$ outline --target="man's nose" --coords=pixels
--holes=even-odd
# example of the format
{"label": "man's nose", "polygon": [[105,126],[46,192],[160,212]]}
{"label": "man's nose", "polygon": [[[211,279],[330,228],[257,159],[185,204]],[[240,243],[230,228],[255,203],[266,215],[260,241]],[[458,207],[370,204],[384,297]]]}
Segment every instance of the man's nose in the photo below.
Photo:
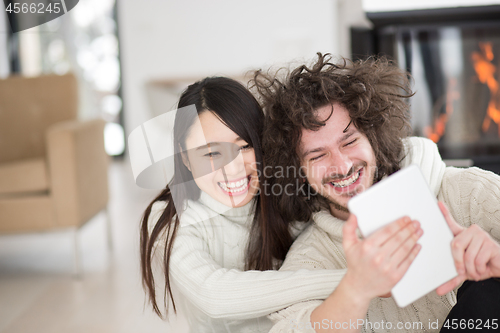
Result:
{"label": "man's nose", "polygon": [[331,154],[331,173],[333,176],[336,175],[342,176],[347,174],[351,169],[353,165],[353,164],[349,156],[345,154],[339,153],[335,153],[337,154]]}

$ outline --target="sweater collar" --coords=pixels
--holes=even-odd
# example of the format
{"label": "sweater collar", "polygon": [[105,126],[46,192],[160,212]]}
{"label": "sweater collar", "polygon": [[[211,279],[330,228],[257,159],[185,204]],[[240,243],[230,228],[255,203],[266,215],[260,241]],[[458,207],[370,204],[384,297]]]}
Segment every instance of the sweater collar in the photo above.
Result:
{"label": "sweater collar", "polygon": [[342,234],[343,226],[345,221],[344,221],[333,216],[329,210],[323,209],[322,211],[316,212],[312,214],[312,218],[314,222],[318,227],[326,232],[332,239],[337,241],[342,242]]}
{"label": "sweater collar", "polygon": [[438,151],[437,145],[429,139],[418,137],[408,137],[403,140],[404,148],[404,157],[400,164],[401,169],[413,164],[418,165],[424,177],[435,196],[437,196],[440,189],[446,166],[441,157]]}
{"label": "sweater collar", "polygon": [[253,214],[255,207],[255,199],[252,200],[244,206],[235,208],[227,206],[212,198],[210,195],[203,191],[199,191],[201,192],[199,202],[211,211],[216,215],[220,215],[228,217],[247,217]]}

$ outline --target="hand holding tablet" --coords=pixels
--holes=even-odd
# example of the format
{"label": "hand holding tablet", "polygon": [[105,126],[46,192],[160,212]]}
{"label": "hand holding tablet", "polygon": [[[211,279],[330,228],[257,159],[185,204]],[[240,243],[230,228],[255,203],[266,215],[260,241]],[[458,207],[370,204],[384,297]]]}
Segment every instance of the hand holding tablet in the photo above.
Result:
{"label": "hand holding tablet", "polygon": [[404,216],[419,221],[424,233],[418,242],[422,247],[419,253],[403,277],[392,290],[392,294],[398,306],[405,307],[458,275],[455,267],[450,245],[453,236],[438,206],[437,201],[431,192],[418,166],[413,165],[396,173],[376,184],[364,192],[349,200],[348,205],[350,212],[356,215],[360,232],[366,237],[386,225]]}
{"label": "hand holding tablet", "polygon": [[355,290],[359,303],[369,303],[374,297],[390,297],[392,288],[400,281],[419,252],[421,247],[417,242],[423,233],[419,223],[406,216],[399,219],[376,231],[367,238],[361,240],[355,232],[358,226],[356,216],[352,213],[344,225],[343,232],[343,245],[348,269],[345,276],[345,282],[350,290]]}

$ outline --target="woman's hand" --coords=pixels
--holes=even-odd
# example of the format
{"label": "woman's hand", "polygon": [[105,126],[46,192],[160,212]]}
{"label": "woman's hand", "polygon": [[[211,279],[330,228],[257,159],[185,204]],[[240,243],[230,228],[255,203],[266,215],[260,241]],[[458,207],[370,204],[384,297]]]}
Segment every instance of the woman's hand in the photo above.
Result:
{"label": "woman's hand", "polygon": [[368,302],[375,297],[382,295],[387,296],[392,288],[400,281],[417,255],[421,247],[417,242],[423,233],[418,221],[413,221],[408,217],[401,218],[382,228],[363,240],[356,235],[357,219],[352,213],[343,228],[343,245],[347,261],[347,272],[344,278],[346,283],[355,291],[361,302]]}

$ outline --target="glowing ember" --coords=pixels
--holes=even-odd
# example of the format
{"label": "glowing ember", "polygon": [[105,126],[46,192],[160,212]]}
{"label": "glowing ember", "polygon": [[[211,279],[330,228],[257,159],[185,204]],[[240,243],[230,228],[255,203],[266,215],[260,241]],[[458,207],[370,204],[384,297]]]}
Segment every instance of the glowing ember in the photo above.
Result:
{"label": "glowing ember", "polygon": [[498,127],[499,135],[500,137],[500,110],[497,103],[500,101],[499,82],[493,77],[496,71],[496,67],[491,63],[494,58],[492,47],[492,42],[478,44],[480,45],[481,52],[473,52],[472,57],[474,68],[480,82],[487,85],[490,91],[490,99],[487,110],[487,113],[483,121],[482,128],[483,132],[486,132],[490,127],[492,121],[496,123]]}

